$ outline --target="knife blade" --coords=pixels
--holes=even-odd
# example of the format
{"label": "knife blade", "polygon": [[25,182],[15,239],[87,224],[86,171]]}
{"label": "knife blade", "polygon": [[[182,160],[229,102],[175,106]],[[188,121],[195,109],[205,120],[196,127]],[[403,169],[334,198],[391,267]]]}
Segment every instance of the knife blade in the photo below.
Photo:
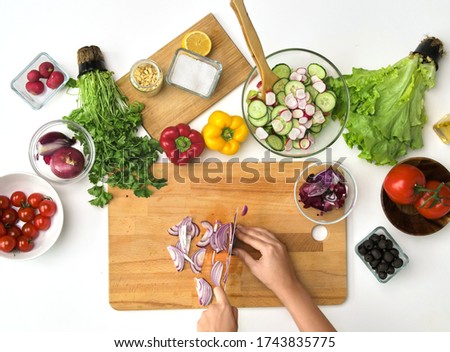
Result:
{"label": "knife blade", "polygon": [[229,237],[228,252],[226,260],[226,268],[225,273],[223,279],[224,287],[224,291],[226,291],[226,285],[228,280],[229,270],[231,259],[234,241],[235,234],[236,230],[238,214],[238,208],[236,208],[230,235]]}

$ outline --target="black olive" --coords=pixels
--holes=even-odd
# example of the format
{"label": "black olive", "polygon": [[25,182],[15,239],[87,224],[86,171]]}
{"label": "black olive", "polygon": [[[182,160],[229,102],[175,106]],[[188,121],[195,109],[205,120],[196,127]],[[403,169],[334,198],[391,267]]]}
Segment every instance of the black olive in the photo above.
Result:
{"label": "black olive", "polygon": [[358,245],[358,253],[362,255],[363,255],[367,254],[367,249],[365,248],[363,244],[362,243],[359,247]]}
{"label": "black olive", "polygon": [[386,240],[386,236],[382,234],[379,235],[380,239],[381,240]]}
{"label": "black olive", "polygon": [[401,258],[397,258],[392,262],[392,266],[395,268],[399,268],[402,267],[403,263],[403,260]]}
{"label": "black olive", "polygon": [[398,257],[399,253],[399,252],[396,248],[392,248],[391,250],[390,248],[390,253],[391,253],[395,256],[393,257]]}
{"label": "black olive", "polygon": [[370,262],[374,259],[372,255],[373,254],[367,253],[364,257],[365,261]]}
{"label": "black olive", "polygon": [[387,270],[386,271],[387,274],[393,274],[395,272],[395,268],[393,266],[389,266]]}
{"label": "black olive", "polygon": [[387,241],[386,239],[386,249],[392,249],[393,247],[393,243],[392,241],[388,239]]}
{"label": "black olive", "polygon": [[370,240],[366,240],[364,243],[364,247],[368,250],[369,250],[373,249],[374,243]]}
{"label": "black olive", "polygon": [[380,263],[377,267],[377,272],[382,272],[386,271],[389,267],[390,266],[386,263]]}
{"label": "black olive", "polygon": [[373,241],[374,242],[378,242],[380,239],[379,235],[375,234],[372,234],[369,239]]}
{"label": "black olive", "polygon": [[380,264],[380,260],[376,259],[375,259],[371,261],[370,264],[372,268],[373,269],[375,270],[378,266]]}
{"label": "black olive", "polygon": [[393,254],[389,251],[385,251],[383,255],[383,259],[387,262],[392,262],[394,259],[394,254]]}
{"label": "black olive", "polygon": [[374,259],[380,259],[382,256],[382,252],[378,249],[372,249],[370,253],[373,255]]}
{"label": "black olive", "polygon": [[382,280],[383,280],[387,278],[387,273],[385,271],[382,271],[378,272],[378,277]]}
{"label": "black olive", "polygon": [[380,239],[380,241],[378,243],[378,248],[382,249],[386,249],[386,240],[384,239]]}

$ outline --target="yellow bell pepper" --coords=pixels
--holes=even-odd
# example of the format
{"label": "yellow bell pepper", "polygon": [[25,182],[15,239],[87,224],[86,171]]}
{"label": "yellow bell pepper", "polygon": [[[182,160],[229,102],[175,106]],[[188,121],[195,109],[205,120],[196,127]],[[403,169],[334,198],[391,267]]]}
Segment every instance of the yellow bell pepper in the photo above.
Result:
{"label": "yellow bell pepper", "polygon": [[202,134],[206,145],[209,149],[218,151],[227,155],[232,155],[238,152],[240,145],[246,138],[248,134],[248,129],[242,117],[238,116],[233,116],[221,111],[215,111],[210,116],[207,123],[202,130]]}

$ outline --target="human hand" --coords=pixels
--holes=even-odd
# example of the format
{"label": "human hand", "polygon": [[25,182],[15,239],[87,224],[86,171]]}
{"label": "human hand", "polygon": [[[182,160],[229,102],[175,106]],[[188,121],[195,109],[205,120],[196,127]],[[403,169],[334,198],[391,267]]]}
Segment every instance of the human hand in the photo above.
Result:
{"label": "human hand", "polygon": [[214,294],[216,299],[216,303],[209,305],[208,309],[203,312],[197,323],[197,330],[201,332],[236,332],[238,328],[238,312],[237,308],[231,305],[224,291],[221,287],[214,287]]}
{"label": "human hand", "polygon": [[293,286],[299,282],[295,273],[292,262],[290,258],[286,247],[276,236],[266,229],[254,227],[245,227],[238,225],[236,233],[237,238],[260,252],[262,256],[258,259],[254,259],[248,252],[241,248],[235,248],[233,252],[240,257],[249,268],[252,273],[256,277],[279,297],[283,295],[287,291],[291,290]]}

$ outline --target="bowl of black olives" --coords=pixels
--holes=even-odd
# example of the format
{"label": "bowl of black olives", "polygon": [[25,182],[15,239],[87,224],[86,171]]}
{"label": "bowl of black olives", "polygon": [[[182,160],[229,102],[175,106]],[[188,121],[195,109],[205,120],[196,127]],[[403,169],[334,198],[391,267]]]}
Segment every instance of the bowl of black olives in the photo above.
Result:
{"label": "bowl of black olives", "polygon": [[380,283],[386,283],[399,272],[406,267],[409,261],[408,257],[387,230],[383,226],[378,226],[356,245],[355,250],[357,254]]}

